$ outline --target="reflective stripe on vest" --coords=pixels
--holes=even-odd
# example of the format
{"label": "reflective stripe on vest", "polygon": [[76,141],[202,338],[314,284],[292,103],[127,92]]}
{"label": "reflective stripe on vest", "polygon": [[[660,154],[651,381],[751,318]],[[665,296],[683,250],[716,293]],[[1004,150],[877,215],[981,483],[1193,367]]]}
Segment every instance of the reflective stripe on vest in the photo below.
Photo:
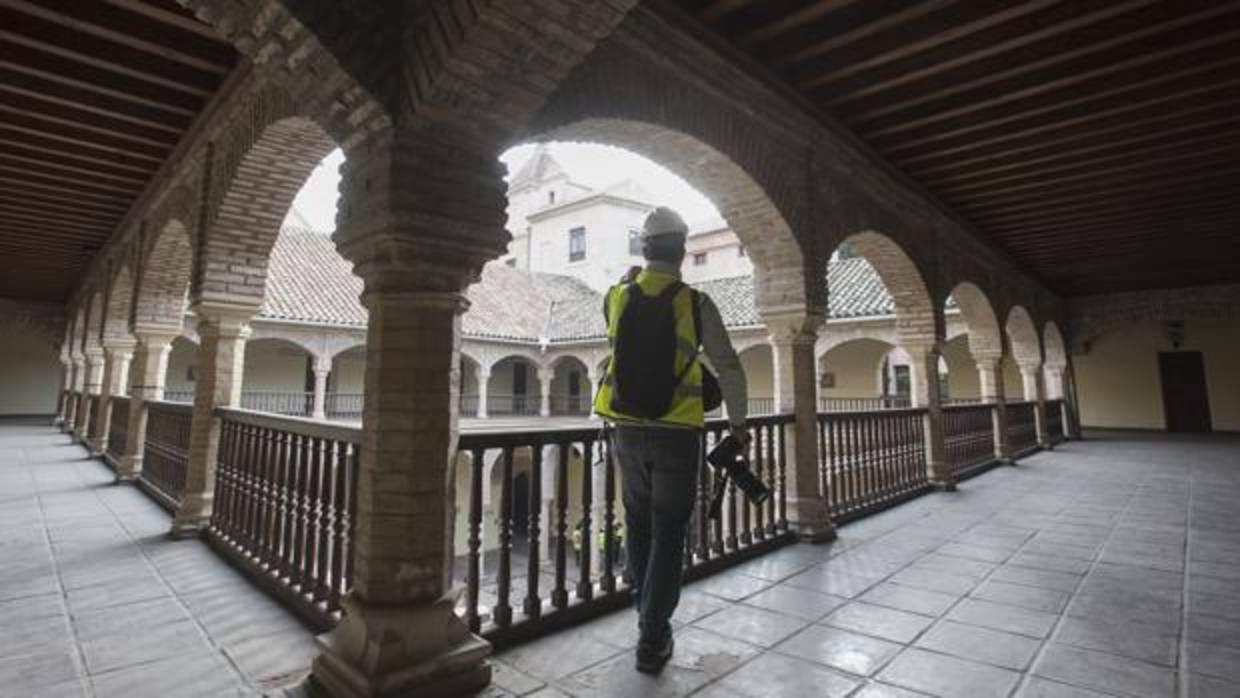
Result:
{"label": "reflective stripe on vest", "polygon": [[[702,397],[702,369],[697,357],[697,332],[692,305],[695,295],[687,285],[673,298],[673,305],[677,337],[677,349],[674,368],[678,375],[692,362],[673,394],[673,401],[670,410],[655,422],[681,426],[700,427],[704,424],[704,411]],[[615,378],[612,369],[613,362],[610,357],[595,398],[594,407],[596,414],[616,421],[642,422],[650,423],[646,419],[612,410],[611,403]],[[628,284],[620,284],[609,289],[606,298],[608,313],[608,337],[614,351],[615,342],[619,321],[629,297]],[[674,275],[644,269],[635,279],[645,295],[656,296],[678,279]]]}

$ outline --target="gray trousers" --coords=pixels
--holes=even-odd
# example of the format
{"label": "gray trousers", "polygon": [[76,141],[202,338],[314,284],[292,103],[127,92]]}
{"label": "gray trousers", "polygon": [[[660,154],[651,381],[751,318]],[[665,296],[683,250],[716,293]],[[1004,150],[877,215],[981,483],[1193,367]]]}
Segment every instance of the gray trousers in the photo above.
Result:
{"label": "gray trousers", "polygon": [[625,540],[628,569],[634,593],[643,643],[662,643],[671,633],[670,620],[679,601],[686,531],[694,506],[701,455],[701,432],[697,430],[620,425],[615,431],[615,451],[622,477],[625,512]]}

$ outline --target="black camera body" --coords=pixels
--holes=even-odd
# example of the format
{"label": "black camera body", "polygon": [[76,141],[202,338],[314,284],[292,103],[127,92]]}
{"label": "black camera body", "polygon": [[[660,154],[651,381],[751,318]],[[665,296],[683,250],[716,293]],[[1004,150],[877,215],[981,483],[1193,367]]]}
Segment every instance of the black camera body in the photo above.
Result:
{"label": "black camera body", "polygon": [[745,495],[752,504],[759,505],[770,497],[770,489],[750,471],[745,446],[735,437],[728,434],[707,456],[707,460],[716,471],[716,484],[710,510],[710,518],[719,518],[722,500],[726,483],[730,479]]}

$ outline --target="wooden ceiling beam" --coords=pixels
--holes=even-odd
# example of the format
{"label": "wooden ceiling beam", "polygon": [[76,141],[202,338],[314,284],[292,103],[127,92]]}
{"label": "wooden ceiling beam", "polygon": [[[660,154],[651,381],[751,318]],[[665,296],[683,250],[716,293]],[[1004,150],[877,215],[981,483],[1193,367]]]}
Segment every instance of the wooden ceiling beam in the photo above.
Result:
{"label": "wooden ceiling beam", "polygon": [[[178,136],[190,124],[188,118],[166,113],[156,113],[152,110],[143,110],[142,106],[111,100],[110,108],[102,108],[95,105],[108,100],[101,95],[72,89],[55,83],[43,82],[35,86],[36,78],[13,71],[0,69],[0,92],[18,96],[82,113],[88,119],[103,118],[113,122],[130,123],[143,128],[164,131]],[[18,84],[25,82],[30,87]]]}
{"label": "wooden ceiling beam", "polygon": [[0,191],[0,204],[7,204],[11,207],[15,206],[28,208],[33,211],[50,211],[85,214],[100,219],[110,219],[118,222],[127,210],[123,209],[101,207],[91,202],[74,202],[63,199],[34,195],[30,192],[11,191],[7,187],[5,191]]}
{"label": "wooden ceiling beam", "polygon": [[4,126],[14,125],[51,136],[62,133],[84,144],[99,143],[123,148],[128,147],[146,148],[146,152],[153,154],[166,154],[175,144],[166,140],[156,140],[124,130],[115,130],[89,123],[13,106],[7,103],[0,103],[0,113],[5,115]]}
{"label": "wooden ceiling beam", "polygon": [[[881,7],[873,4],[861,4],[857,9],[867,14],[846,24],[838,19],[800,26],[795,30],[783,32],[772,39],[778,39],[778,44],[770,50],[758,54],[758,58],[779,70],[861,41],[889,28],[913,21],[930,13],[943,10],[958,0],[919,0],[894,6]],[[847,27],[840,32],[841,25]]]}
{"label": "wooden ceiling beam", "polygon": [[36,201],[16,201],[0,196],[0,217],[25,217],[34,220],[43,220],[74,225],[80,224],[107,230],[113,229],[120,217],[114,213],[102,214],[85,210],[51,206]]}
{"label": "wooden ceiling beam", "polygon": [[[846,91],[831,85],[855,75],[898,61],[906,61],[915,56],[922,66],[934,61],[932,50],[941,47],[950,48],[969,38],[984,36],[988,41],[995,41],[994,34],[1009,25],[1023,29],[1051,11],[1065,12],[1071,6],[1063,0],[1028,0],[1014,4],[1008,0],[971,0],[944,8],[927,16],[915,27],[896,26],[870,37],[867,41],[830,52],[788,67],[788,79],[799,88],[829,94]],[[1102,0],[1085,0],[1091,5]]]}
{"label": "wooden ceiling beam", "polygon": [[0,141],[18,142],[30,148],[44,149],[49,152],[72,154],[82,158],[96,157],[111,161],[124,162],[154,170],[164,162],[159,158],[121,148],[95,147],[86,146],[71,139],[56,138],[31,130],[11,127],[12,125],[0,123]]}
{"label": "wooden ceiling beam", "polygon": [[205,101],[204,97],[167,89],[151,83],[135,79],[74,61],[58,55],[22,49],[5,42],[0,44],[0,67],[27,73],[47,80],[59,82],[80,89],[91,91],[155,108],[167,105],[193,113],[201,109]]}
{"label": "wooden ceiling beam", "polygon": [[[1147,116],[1133,114],[1100,121],[1078,128],[1062,127],[1034,138],[1007,141],[988,148],[975,148],[968,151],[936,157],[931,154],[918,157],[893,157],[910,176],[919,177],[932,174],[974,170],[983,167],[994,167],[1012,163],[1033,163],[1046,161],[1065,150],[1075,148],[1080,152],[1142,142],[1163,133],[1175,133],[1194,128],[1199,123],[1216,123],[1227,119],[1240,109],[1240,89],[1212,91],[1193,99],[1149,109],[1153,113]],[[1240,88],[1240,78],[1234,86]]]}
{"label": "wooden ceiling beam", "polygon": [[21,181],[33,184],[43,183],[61,187],[66,191],[79,190],[87,194],[94,193],[111,194],[120,198],[133,198],[140,187],[130,186],[126,187],[109,183],[105,184],[95,181],[84,181],[82,178],[58,172],[48,172],[46,168],[32,167],[26,162],[11,162],[0,153],[0,181],[3,181],[2,173],[8,173],[9,178],[16,178]]}
{"label": "wooden ceiling beam", "polygon": [[52,162],[64,163],[68,162],[79,163],[85,166],[94,166],[110,172],[122,171],[143,176],[149,180],[159,166],[149,163],[137,163],[119,155],[112,159],[93,156],[59,146],[54,142],[48,145],[4,137],[4,132],[0,130],[0,152],[13,152],[29,157],[45,156]]}
{"label": "wooden ceiling beam", "polygon": [[129,184],[129,188],[123,190],[137,192],[149,180],[149,176],[140,176],[107,172],[97,168],[66,164],[55,162],[48,158],[33,157],[10,151],[0,150],[0,162],[20,163],[28,167],[33,171],[52,171],[72,173],[76,176],[85,176],[97,186],[103,186],[98,180],[106,180],[119,186]]}
{"label": "wooden ceiling beam", "polygon": [[887,136],[930,125],[985,118],[986,110],[1012,103],[1040,106],[1045,102],[1076,98],[1103,90],[1139,83],[1150,78],[1152,64],[1165,71],[1189,69],[1213,62],[1209,57],[1216,56],[1223,60],[1235,58],[1235,45],[1240,39],[1240,12],[1232,12],[1162,34],[1118,44],[1100,55],[1086,55],[1074,61],[1045,61],[1046,66],[1022,65],[963,84],[954,84],[930,94],[913,96],[897,103],[885,102],[878,108],[864,113],[847,109],[838,111],[839,117],[866,137]]}
{"label": "wooden ceiling beam", "polygon": [[25,225],[39,225],[52,226],[63,234],[72,235],[75,239],[83,236],[96,237],[100,239],[105,239],[115,227],[115,221],[96,221],[74,220],[38,213],[32,211],[16,209],[0,206],[0,219]]}
{"label": "wooden ceiling beam", "polygon": [[1086,157],[1070,153],[1041,167],[1010,168],[1005,172],[986,173],[982,172],[950,178],[929,176],[922,180],[934,188],[950,191],[955,196],[978,190],[993,194],[1043,186],[1047,182],[1061,182],[1087,178],[1105,178],[1114,174],[1158,167],[1165,163],[1175,162],[1200,155],[1209,155],[1220,150],[1234,149],[1240,141],[1240,112],[1215,130],[1205,126],[1182,134],[1177,138],[1168,136],[1139,147],[1135,144],[1128,149],[1111,149],[1104,153]]}
{"label": "wooden ceiling beam", "polygon": [[51,2],[46,6],[33,3],[26,0],[0,0],[0,6],[21,13],[140,52],[154,58],[178,63],[208,73],[225,76],[231,67],[230,63],[213,60],[181,50],[177,44],[169,42],[166,36],[162,42],[143,36],[140,27],[129,26],[123,31],[117,27],[117,15],[113,12],[98,12],[99,3],[68,2]]}
{"label": "wooden ceiling beam", "polygon": [[134,197],[131,193],[122,193],[84,190],[79,186],[66,185],[58,181],[43,181],[37,174],[33,177],[27,177],[25,171],[15,171],[10,175],[6,175],[7,168],[0,164],[0,184],[6,188],[15,191],[30,189],[78,199],[87,199],[98,202],[119,203],[128,207]]}
{"label": "wooden ceiling beam", "polygon": [[788,32],[795,30],[815,21],[819,21],[826,16],[858,1],[859,0],[819,0],[808,4],[797,10],[783,15],[774,20],[740,34],[736,39],[738,43],[744,45],[764,42],[778,37]]}
{"label": "wooden ceiling beam", "polygon": [[1130,215],[1148,216],[1164,211],[1183,211],[1196,207],[1213,205],[1221,201],[1230,201],[1235,187],[1225,182],[1213,188],[1189,192],[1181,191],[1153,194],[1135,199],[1121,198],[1111,201],[1063,210],[1036,210],[1014,215],[992,214],[985,217],[982,224],[988,234],[999,235],[1037,229],[1055,223],[1104,221]]}
{"label": "wooden ceiling beam", "polygon": [[[1161,220],[1149,221],[1143,225],[1131,225],[1119,223],[1095,226],[1068,225],[1045,229],[1036,234],[1028,234],[1004,240],[1014,249],[1023,248],[1033,251],[1042,251],[1060,249],[1099,249],[1104,247],[1108,254],[1113,243],[1138,243],[1147,247],[1172,249],[1194,246],[1185,244],[1197,236],[1163,236],[1170,231],[1197,231],[1218,229],[1236,231],[1240,224],[1240,216],[1235,208],[1216,211],[1202,211],[1199,216],[1174,220]],[[1079,234],[1088,228],[1088,236],[1083,237]]]}
{"label": "wooden ceiling beam", "polygon": [[104,0],[107,4],[118,7],[176,28],[202,37],[219,41],[220,37],[216,30],[192,17],[187,17],[139,0]]}

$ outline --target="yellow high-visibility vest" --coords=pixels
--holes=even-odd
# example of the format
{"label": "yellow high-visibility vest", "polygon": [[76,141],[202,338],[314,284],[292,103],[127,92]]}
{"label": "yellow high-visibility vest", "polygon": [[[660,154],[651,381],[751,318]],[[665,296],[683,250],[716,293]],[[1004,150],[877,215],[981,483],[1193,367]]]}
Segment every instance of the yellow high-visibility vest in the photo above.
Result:
{"label": "yellow high-visibility vest", "polygon": [[[686,285],[673,298],[673,308],[677,338],[677,346],[674,371],[683,378],[675,390],[670,410],[653,422],[662,424],[701,428],[704,424],[704,409],[702,395],[702,367],[698,357],[698,338],[693,305],[697,295]],[[647,419],[612,409],[612,398],[615,379],[613,368],[614,355],[608,358],[608,364],[595,398],[594,409],[598,415],[616,422],[651,423]],[[629,299],[629,284],[622,283],[610,288],[606,297],[609,342],[614,353],[620,319]],[[646,296],[657,296],[678,279],[674,275],[658,271],[644,270],[637,275],[635,282]]]}

